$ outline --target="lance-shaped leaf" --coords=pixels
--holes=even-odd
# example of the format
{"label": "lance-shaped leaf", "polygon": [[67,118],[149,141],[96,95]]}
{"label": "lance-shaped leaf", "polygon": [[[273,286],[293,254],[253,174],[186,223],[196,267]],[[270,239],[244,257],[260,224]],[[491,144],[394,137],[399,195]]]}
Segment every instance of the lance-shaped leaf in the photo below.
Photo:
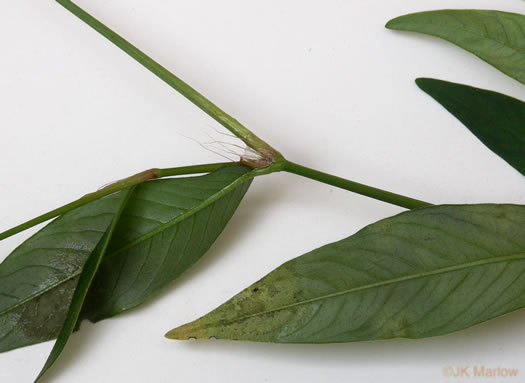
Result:
{"label": "lance-shaped leaf", "polygon": [[459,84],[432,79],[420,78],[415,81],[419,87],[432,97],[463,123],[477,138],[525,176],[525,103],[521,101],[499,93]]}
{"label": "lance-shaped leaf", "polygon": [[88,257],[81,271],[65,320],[59,333],[55,344],[44,366],[36,379],[37,382],[59,357],[66,345],[68,340],[75,328],[89,288],[91,284],[109,244],[117,223],[125,206],[129,199],[134,187],[130,187],[122,192],[119,207],[113,218],[111,225],[105,233],[95,249]]}
{"label": "lance-shaped leaf", "polygon": [[474,54],[504,73],[525,84],[525,15],[489,10],[439,10],[406,15],[390,20],[385,26],[391,29],[424,33],[445,39]]}
{"label": "lance-shaped leaf", "polygon": [[316,343],[345,342],[402,337],[417,338],[440,335],[463,329],[525,306],[525,206],[513,205],[466,205],[462,206],[438,206],[410,211],[375,223],[346,239],[320,248],[284,264],[215,310],[198,320],[170,331],[166,336],[176,339],[215,337],[225,339],[286,343]]}
{"label": "lance-shaped leaf", "polygon": [[[231,217],[247,189],[252,175],[248,168],[240,166],[230,166],[204,176],[155,180],[138,185],[121,216],[101,265],[93,282],[80,317],[96,320],[111,316],[143,302],[176,278],[206,252]],[[52,222],[20,246],[0,264],[0,352],[55,338],[64,322],[82,267],[110,226],[120,201],[120,192],[65,214]]]}
{"label": "lance-shaped leaf", "polygon": [[98,271],[86,301],[82,317],[94,322],[112,316],[141,304],[179,276],[199,259],[210,248],[234,213],[247,190],[254,173],[244,166],[234,166],[221,169],[207,176],[154,181],[142,184],[136,189],[120,219],[103,262]]}

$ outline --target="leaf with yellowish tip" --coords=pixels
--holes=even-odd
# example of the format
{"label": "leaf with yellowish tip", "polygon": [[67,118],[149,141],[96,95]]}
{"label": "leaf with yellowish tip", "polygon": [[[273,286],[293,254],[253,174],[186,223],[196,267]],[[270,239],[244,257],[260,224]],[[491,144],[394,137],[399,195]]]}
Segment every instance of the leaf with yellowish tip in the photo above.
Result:
{"label": "leaf with yellowish tip", "polygon": [[166,336],[173,339],[208,338],[284,343],[331,343],[396,338],[420,338],[441,335],[460,330],[521,308],[525,307],[525,205],[444,205],[410,211],[375,223],[346,239],[320,248],[290,261],[281,266],[204,317],[170,331]]}

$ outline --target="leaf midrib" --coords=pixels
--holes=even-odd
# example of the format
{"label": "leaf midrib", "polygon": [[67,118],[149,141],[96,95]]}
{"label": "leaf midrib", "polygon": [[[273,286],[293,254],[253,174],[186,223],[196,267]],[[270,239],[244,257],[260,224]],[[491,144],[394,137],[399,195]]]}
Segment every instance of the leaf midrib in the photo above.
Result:
{"label": "leaf midrib", "polygon": [[199,204],[173,219],[165,223],[142,235],[128,244],[118,249],[107,255],[107,257],[111,257],[129,249],[144,241],[164,231],[190,217],[219,199],[227,193],[238,186],[245,181],[253,177],[252,172],[249,172],[242,175],[234,180],[211,196],[204,200]]}
{"label": "leaf midrib", "polygon": [[[249,179],[253,178],[257,174],[253,171],[243,174],[234,180],[214,194],[201,202],[200,204],[162,225],[136,239],[129,244],[105,256],[109,258],[136,245],[141,242],[146,240],[197,213],[219,199],[227,193]],[[35,298],[40,296],[53,289],[77,277],[82,272],[82,267],[81,267],[66,278],[60,280],[56,283],[50,285],[46,288],[38,291],[38,292],[27,297],[13,306],[10,306],[6,309],[0,312],[0,317],[14,310]]]}
{"label": "leaf midrib", "polygon": [[413,280],[461,270],[468,268],[472,268],[496,263],[520,260],[525,260],[525,253],[518,253],[518,254],[501,257],[490,258],[472,262],[468,262],[463,264],[446,267],[431,271],[418,273],[390,279],[388,280],[369,284],[309,299],[268,310],[253,314],[243,316],[224,322],[219,321],[207,323],[202,327],[210,327],[215,324],[227,325],[246,320],[250,318],[280,311],[295,307],[309,304],[328,299],[360,291]]}

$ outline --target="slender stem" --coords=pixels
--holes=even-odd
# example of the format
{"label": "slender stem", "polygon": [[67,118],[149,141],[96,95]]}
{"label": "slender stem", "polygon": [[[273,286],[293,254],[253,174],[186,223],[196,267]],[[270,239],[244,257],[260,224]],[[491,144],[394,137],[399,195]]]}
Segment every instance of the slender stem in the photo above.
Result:
{"label": "slender stem", "polygon": [[245,127],[238,121],[226,113],[189,85],[152,59],[129,42],[93,17],[69,0],[57,0],[57,2],[105,37],[170,86],[176,90],[210,116],[229,130],[248,145],[262,155],[265,159],[270,160],[281,157],[280,153]]}
{"label": "slender stem", "polygon": [[392,204],[409,209],[423,208],[424,207],[432,206],[432,204],[383,190],[362,184],[332,175],[315,170],[289,161],[284,162],[283,170],[287,172],[299,175],[327,184],[363,195]]}
{"label": "slender stem", "polygon": [[[55,0],[60,4],[113,43],[205,112],[229,130],[262,156],[262,160],[246,160],[241,157],[241,162],[253,168],[263,168],[255,175],[261,175],[282,170],[309,178],[409,209],[431,206],[431,204],[341,178],[293,163],[285,160],[281,154],[264,141],[258,137],[235,119],[226,113],[186,83],[134,46],[129,42],[93,17],[69,0]],[[0,240],[14,233],[26,229],[25,225],[33,225],[33,221],[40,223],[59,214],[63,214],[63,209],[71,209],[83,204],[85,200],[101,198],[97,193],[86,196],[77,201],[39,217],[25,224],[0,234]],[[130,185],[125,182],[131,182],[147,177],[149,173],[145,172],[121,181],[124,188]],[[109,187],[119,187],[114,184]],[[108,191],[109,195],[115,191]]]}
{"label": "slender stem", "polygon": [[159,168],[152,169],[155,173],[155,178],[163,178],[167,177],[183,175],[187,175],[212,172],[228,166],[239,164],[236,162],[221,162],[219,163],[214,163],[195,165],[180,167],[157,169]]}
{"label": "slender stem", "polygon": [[18,233],[48,220],[56,217],[91,202],[129,187],[139,184],[148,180],[172,176],[205,173],[211,172],[236,163],[230,162],[224,163],[217,163],[162,169],[153,168],[136,174],[121,180],[115,182],[95,192],[86,195],[72,202],[34,218],[26,222],[1,233],[0,234],[0,241]]}

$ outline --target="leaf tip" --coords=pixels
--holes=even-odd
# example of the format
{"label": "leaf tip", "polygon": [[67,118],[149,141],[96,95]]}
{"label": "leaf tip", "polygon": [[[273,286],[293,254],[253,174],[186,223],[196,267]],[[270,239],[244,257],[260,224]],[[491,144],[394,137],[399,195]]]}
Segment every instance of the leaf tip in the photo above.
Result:
{"label": "leaf tip", "polygon": [[400,24],[401,25],[400,20],[401,22],[404,17],[405,16],[400,16],[389,20],[385,25],[385,28],[393,30],[399,29]]}
{"label": "leaf tip", "polygon": [[433,80],[429,78],[419,77],[421,78],[416,78],[415,81],[416,85],[420,88],[424,90],[425,85],[429,83],[429,82]]}
{"label": "leaf tip", "polygon": [[385,24],[385,28],[390,29],[394,29],[393,25],[395,25],[395,20],[396,20],[395,18],[390,20]]}
{"label": "leaf tip", "polygon": [[206,339],[206,334],[205,329],[201,326],[200,319],[195,321],[191,322],[175,328],[166,333],[165,337],[169,339],[176,340],[203,339]]}

